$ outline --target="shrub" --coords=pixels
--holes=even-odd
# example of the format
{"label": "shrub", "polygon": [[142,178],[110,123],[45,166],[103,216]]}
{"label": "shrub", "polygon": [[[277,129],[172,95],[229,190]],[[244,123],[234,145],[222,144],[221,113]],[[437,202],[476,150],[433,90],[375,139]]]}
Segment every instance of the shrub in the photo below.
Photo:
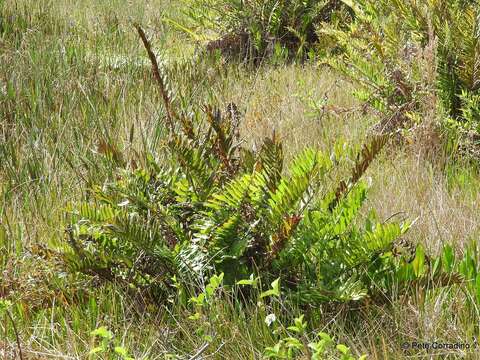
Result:
{"label": "shrub", "polygon": [[[365,228],[352,225],[366,197],[367,186],[363,183],[350,183],[336,192],[327,190],[328,176],[337,168],[330,155],[308,148],[295,159],[286,176],[282,174],[283,161],[281,145],[276,138],[266,140],[257,154],[244,149],[236,151],[229,120],[212,110],[206,110],[211,125],[205,133],[185,133],[170,141],[171,157],[164,166],[152,160],[147,168],[120,171],[116,180],[92,189],[92,200],[76,206],[71,212],[70,243],[73,251],[68,258],[76,270],[98,275],[109,280],[123,280],[136,286],[155,286],[164,290],[171,286],[173,276],[185,282],[201,283],[204,277],[214,272],[224,272],[226,284],[231,284],[254,273],[261,272],[265,277],[282,275],[292,288],[303,287],[306,293],[318,299],[348,299],[361,296],[368,291],[361,279],[404,232],[409,226],[375,223],[371,216]],[[193,131],[189,121],[185,130]]]}
{"label": "shrub", "polygon": [[307,149],[296,157],[289,169],[285,172],[282,145],[277,136],[265,139],[258,151],[241,148],[239,138],[240,116],[233,103],[223,112],[207,107],[190,115],[180,114],[170,99],[151,48],[142,29],[138,28],[151,60],[166,108],[167,149],[156,162],[151,155],[147,165],[142,168],[119,170],[117,176],[101,186],[92,187],[91,200],[71,207],[71,225],[68,231],[71,249],[65,255],[73,269],[111,280],[124,281],[132,286],[151,289],[164,296],[173,285],[173,277],[180,283],[200,284],[214,272],[224,272],[227,285],[255,273],[262,273],[264,277],[283,277],[290,288],[297,289],[298,300],[346,300],[360,298],[374,288],[369,280],[388,267],[383,257],[391,248],[395,240],[407,230],[408,225],[378,223],[372,214],[363,226],[355,225],[357,215],[366,197],[367,186],[359,179],[386,142],[386,137],[374,138],[358,156],[350,178],[329,190],[332,176],[339,177],[349,153],[339,145],[331,155],[314,149]]}
{"label": "shrub", "polygon": [[317,41],[316,26],[328,21],[342,22],[349,18],[348,14],[345,10],[346,6],[339,0],[269,0],[265,1],[213,0],[206,1],[188,0],[188,8],[187,15],[194,28],[198,28],[204,32],[209,31],[221,36],[207,46],[209,50],[219,49],[224,53],[228,53],[252,59],[262,58],[266,55],[279,54],[287,51],[292,56],[302,57]]}
{"label": "shrub", "polygon": [[388,132],[404,128],[414,128],[426,118],[435,118],[438,114],[444,114],[443,125],[448,129],[454,129],[456,134],[464,135],[468,134],[478,141],[480,121],[476,109],[479,93],[480,20],[479,5],[477,1],[444,1],[384,0],[380,1],[366,0],[346,1],[355,12],[355,20],[345,30],[332,26],[324,28],[321,32],[333,37],[341,50],[340,55],[326,61],[361,86],[356,95],[370,104],[384,116],[384,120],[379,128]]}
{"label": "shrub", "polygon": [[282,144],[275,134],[254,151],[241,147],[238,128],[241,118],[234,104],[230,104],[225,112],[208,107],[189,115],[180,113],[170,99],[153,53],[142,29],[137,28],[152,62],[166,110],[167,148],[157,161],[151,155],[145,168],[120,169],[116,177],[103,185],[92,187],[89,201],[74,205],[70,212],[71,224],[68,230],[70,249],[65,252],[65,257],[73,269],[114,281],[122,281],[133,287],[150,289],[158,296],[168,295],[171,289],[191,284],[200,285],[214,273],[223,272],[225,285],[230,285],[253,274],[262,274],[263,279],[281,278],[296,299],[301,302],[354,300],[380,292],[388,292],[392,284],[389,277],[397,271],[398,262],[392,251],[395,241],[407,231],[409,224],[379,222],[372,211],[363,225],[357,218],[367,193],[367,185],[359,180],[386,142],[387,136],[374,137],[357,156],[349,178],[332,187],[333,179],[340,177],[349,158],[345,145],[339,144],[331,154],[314,149],[306,149],[296,157],[288,169],[284,169]]}

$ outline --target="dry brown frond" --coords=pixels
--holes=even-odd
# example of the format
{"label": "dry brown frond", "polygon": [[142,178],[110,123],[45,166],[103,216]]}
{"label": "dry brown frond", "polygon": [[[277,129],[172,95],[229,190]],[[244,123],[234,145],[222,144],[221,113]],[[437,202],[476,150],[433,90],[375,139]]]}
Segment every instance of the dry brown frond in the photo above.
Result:
{"label": "dry brown frond", "polygon": [[152,67],[153,74],[159,86],[162,97],[167,115],[168,125],[172,133],[174,126],[173,119],[175,116],[174,110],[172,109],[171,100],[169,96],[167,91],[166,82],[164,78],[160,72],[158,63],[155,55],[152,49],[152,47],[144,31],[140,25],[134,24],[148,54]]}

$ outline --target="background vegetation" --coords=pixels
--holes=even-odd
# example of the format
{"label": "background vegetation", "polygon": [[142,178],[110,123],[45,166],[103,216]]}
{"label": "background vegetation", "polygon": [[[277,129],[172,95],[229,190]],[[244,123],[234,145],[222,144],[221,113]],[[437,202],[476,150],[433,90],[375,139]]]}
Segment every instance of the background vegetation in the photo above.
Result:
{"label": "background vegetation", "polygon": [[[478,170],[480,57],[479,4],[475,1],[229,1],[7,0],[0,1],[0,265],[0,358],[133,358],[137,359],[266,358],[348,359],[352,358],[477,357],[472,349],[402,350],[405,341],[475,344],[479,331],[480,286],[478,241],[479,233],[480,175]],[[145,46],[152,50],[160,68],[155,77]],[[146,33],[145,44],[133,24],[139,24]]]}

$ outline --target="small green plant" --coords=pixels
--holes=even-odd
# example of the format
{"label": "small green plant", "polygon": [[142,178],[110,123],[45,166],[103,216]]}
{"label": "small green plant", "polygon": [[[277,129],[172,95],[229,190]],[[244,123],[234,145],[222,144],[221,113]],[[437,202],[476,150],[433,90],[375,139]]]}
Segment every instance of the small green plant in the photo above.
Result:
{"label": "small green plant", "polygon": [[214,337],[213,328],[214,327],[210,319],[211,315],[215,313],[214,308],[214,304],[219,295],[217,293],[222,285],[224,273],[219,274],[221,275],[213,275],[210,279],[204,290],[197,295],[190,298],[190,302],[194,307],[194,313],[188,317],[191,320],[198,324],[195,330],[196,335],[203,339],[207,343],[212,342]]}
{"label": "small green plant", "polygon": [[[356,358],[351,353],[350,348],[340,343],[336,344],[333,338],[324,332],[319,332],[311,342],[307,330],[308,326],[304,319],[304,315],[301,315],[294,319],[294,324],[285,329],[286,335],[279,340],[274,346],[266,347],[264,353],[266,358],[275,359],[291,359],[304,358],[303,355],[307,355],[309,359],[315,360],[319,360],[327,358],[337,358],[343,360],[355,360]],[[358,360],[364,360],[368,357],[365,355],[358,357]]]}
{"label": "small green plant", "polygon": [[95,344],[97,340],[99,340],[95,347],[89,352],[90,358],[95,358],[99,356],[108,356],[108,358],[116,358],[124,360],[134,360],[134,358],[129,356],[128,351],[122,346],[115,344],[114,337],[113,333],[106,328],[107,327],[102,326],[92,331],[91,335]]}

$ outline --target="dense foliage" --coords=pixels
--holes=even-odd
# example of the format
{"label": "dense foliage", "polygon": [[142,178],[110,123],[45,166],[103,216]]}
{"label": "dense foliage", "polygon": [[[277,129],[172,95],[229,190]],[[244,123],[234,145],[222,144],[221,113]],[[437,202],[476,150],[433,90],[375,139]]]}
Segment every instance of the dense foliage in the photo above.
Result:
{"label": "dense foliage", "polygon": [[340,56],[327,59],[328,63],[362,86],[356,94],[378,110],[386,119],[381,125],[382,130],[393,131],[403,128],[414,128],[426,119],[441,123],[445,128],[455,130],[450,134],[456,139],[462,139],[478,146],[480,130],[480,118],[478,113],[480,76],[480,9],[478,1],[443,1],[384,0],[380,1],[361,0],[347,2],[355,12],[355,20],[345,30],[334,26],[321,30],[335,39],[340,50]]}
{"label": "dense foliage", "polygon": [[146,167],[120,170],[115,179],[92,189],[92,199],[71,209],[71,223],[68,233],[71,250],[65,255],[74,269],[110,280],[122,280],[131,286],[152,289],[158,296],[168,295],[169,290],[181,288],[187,284],[202,284],[213,274],[221,272],[227,286],[260,273],[263,279],[282,279],[298,301],[308,303],[322,301],[347,301],[375,295],[384,296],[405,282],[438,280],[444,282],[444,273],[438,263],[431,271],[424,271],[425,255],[422,248],[417,248],[416,253],[398,256],[396,242],[410,225],[378,221],[373,210],[363,225],[359,225],[358,213],[366,197],[367,185],[359,180],[389,138],[384,135],[373,137],[357,156],[348,179],[331,188],[350,156],[340,143],[331,155],[315,149],[306,149],[295,158],[288,169],[284,169],[283,146],[275,133],[253,151],[242,146],[239,138],[240,112],[232,102],[223,113],[209,106],[189,114],[180,114],[171,99],[154,54],[143,30],[136,26],[150,58],[166,111],[164,119],[168,136],[166,147],[160,161],[151,156]]}
{"label": "dense foliage", "polygon": [[151,159],[147,167],[121,171],[116,178],[92,190],[93,199],[72,209],[72,224],[68,231],[72,253],[68,256],[75,269],[98,275],[109,280],[122,279],[130,284],[165,291],[176,282],[202,284],[205,278],[215,272],[224,272],[227,284],[233,284],[238,280],[260,272],[265,279],[282,276],[302,301],[321,300],[347,300],[361,298],[377,287],[376,278],[391,271],[393,264],[391,253],[394,241],[408,229],[408,225],[378,222],[372,214],[362,226],[355,224],[358,213],[366,197],[366,184],[358,181],[387,141],[386,137],[373,138],[357,157],[349,179],[341,182],[336,188],[329,188],[348,157],[344,146],[337,146],[333,154],[327,154],[315,149],[306,149],[294,159],[289,169],[285,171],[282,144],[275,135],[264,140],[257,152],[240,146],[239,135],[240,114],[234,104],[230,104],[225,114],[210,107],[191,115],[179,114],[166,91],[166,85],[143,29],[137,28],[150,57],[166,110],[165,120],[168,133],[168,143],[161,162]]}
{"label": "dense foliage", "polygon": [[193,28],[214,32],[219,38],[209,44],[209,50],[219,49],[222,53],[255,60],[274,55],[284,57],[293,57],[302,58],[307,51],[313,51],[313,47],[318,41],[316,29],[322,22],[330,22],[341,24],[350,19],[350,14],[347,10],[347,6],[341,0],[288,0],[284,1],[270,0],[266,1],[212,0],[205,1],[187,0],[190,9],[186,12]]}
{"label": "dense foliage", "polygon": [[294,288],[302,288],[309,297],[346,300],[361,297],[368,292],[373,275],[377,272],[387,271],[383,255],[392,249],[393,242],[409,228],[395,223],[380,224],[371,215],[365,225],[355,226],[356,215],[365,199],[367,187],[358,178],[383,144],[384,140],[375,140],[366,148],[356,167],[358,172],[351,182],[343,182],[338,190],[328,188],[330,175],[346,160],[340,146],[332,155],[308,148],[295,159],[285,175],[283,169],[282,145],[277,138],[266,139],[257,152],[241,149],[238,144],[235,114],[224,115],[209,108],[205,110],[207,131],[197,131],[192,119],[182,118],[182,135],[171,135],[168,153],[164,155],[162,163],[151,161],[147,168],[121,171],[116,178],[92,190],[93,200],[72,208],[72,226],[70,230],[70,243],[74,251],[71,258],[78,270],[96,274],[111,280],[120,278],[137,286],[152,285],[171,286],[173,277],[186,283],[190,281],[200,284],[206,276],[214,272],[223,272],[228,285],[259,271],[267,278],[281,276]]}

